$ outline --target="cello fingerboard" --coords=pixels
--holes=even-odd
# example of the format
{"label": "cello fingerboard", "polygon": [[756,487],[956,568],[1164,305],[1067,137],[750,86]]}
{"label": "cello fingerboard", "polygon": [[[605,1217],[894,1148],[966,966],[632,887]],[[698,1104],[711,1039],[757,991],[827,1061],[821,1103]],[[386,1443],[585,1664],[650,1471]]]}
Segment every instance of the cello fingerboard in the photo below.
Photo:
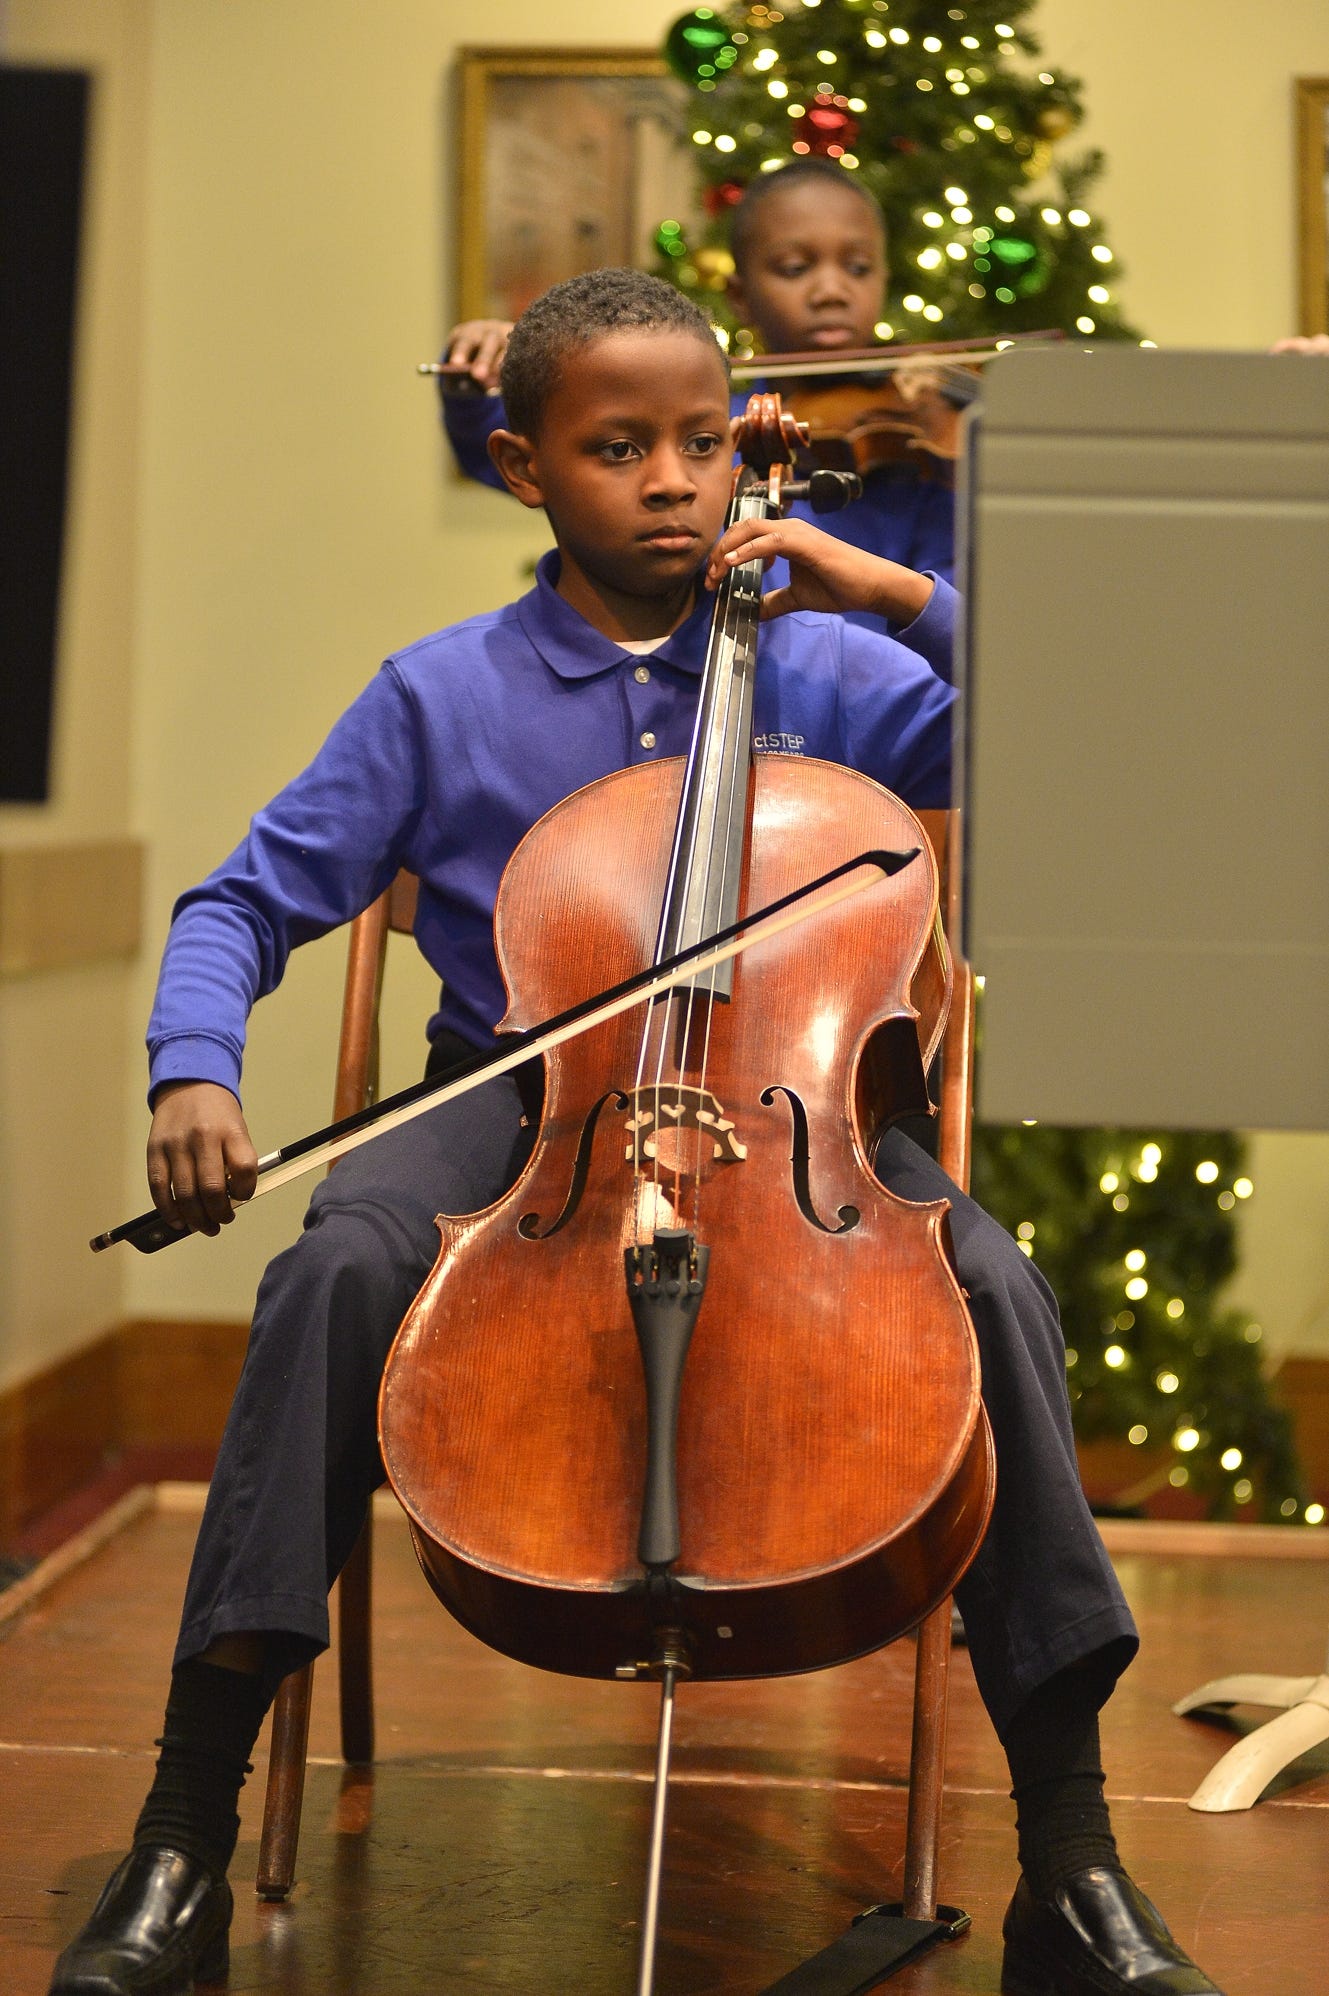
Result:
{"label": "cello fingerboard", "polygon": [[[737,564],[721,585],[720,613],[713,624],[683,788],[655,961],[701,941],[737,919],[746,822],[757,645],[763,573],[760,561]],[[732,504],[728,522],[773,516],[766,480],[748,472]],[[732,964],[726,963],[696,980],[694,990],[728,998],[732,989]]]}

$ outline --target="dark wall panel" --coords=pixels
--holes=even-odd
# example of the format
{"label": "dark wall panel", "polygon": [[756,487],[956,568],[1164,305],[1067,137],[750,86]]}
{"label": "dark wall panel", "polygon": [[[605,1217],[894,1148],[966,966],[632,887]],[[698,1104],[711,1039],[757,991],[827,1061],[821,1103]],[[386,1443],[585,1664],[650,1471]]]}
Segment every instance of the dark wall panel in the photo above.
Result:
{"label": "dark wall panel", "polygon": [[66,493],[78,260],[90,78],[81,72],[0,66],[0,801],[43,801],[48,793],[58,609]]}

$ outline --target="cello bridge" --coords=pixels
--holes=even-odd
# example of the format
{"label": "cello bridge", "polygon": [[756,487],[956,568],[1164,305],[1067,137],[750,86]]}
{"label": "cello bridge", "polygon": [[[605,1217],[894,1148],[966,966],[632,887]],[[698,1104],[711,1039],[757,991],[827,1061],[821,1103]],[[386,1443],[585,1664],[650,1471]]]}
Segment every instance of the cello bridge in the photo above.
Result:
{"label": "cello bridge", "polygon": [[696,1171],[701,1164],[744,1161],[748,1148],[736,1138],[734,1123],[725,1116],[722,1105],[710,1091],[691,1084],[672,1082],[644,1086],[632,1091],[629,1100],[630,1113],[625,1125],[628,1138],[625,1155],[636,1171],[654,1167],[674,1173]]}

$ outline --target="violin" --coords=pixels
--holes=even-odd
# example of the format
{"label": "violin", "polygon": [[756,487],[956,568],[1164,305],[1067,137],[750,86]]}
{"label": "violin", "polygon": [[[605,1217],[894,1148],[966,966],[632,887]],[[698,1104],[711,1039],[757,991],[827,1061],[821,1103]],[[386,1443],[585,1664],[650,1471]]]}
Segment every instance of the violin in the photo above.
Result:
{"label": "violin", "polygon": [[742,359],[730,369],[734,382],[756,379],[778,383],[791,413],[809,428],[809,442],[795,460],[805,474],[816,468],[853,471],[862,476],[884,467],[907,466],[924,480],[952,488],[961,445],[961,417],[980,392],[982,367],[1016,343],[1055,343],[1065,336],[1054,329],[981,342],[951,341],[873,349],[819,350]]}

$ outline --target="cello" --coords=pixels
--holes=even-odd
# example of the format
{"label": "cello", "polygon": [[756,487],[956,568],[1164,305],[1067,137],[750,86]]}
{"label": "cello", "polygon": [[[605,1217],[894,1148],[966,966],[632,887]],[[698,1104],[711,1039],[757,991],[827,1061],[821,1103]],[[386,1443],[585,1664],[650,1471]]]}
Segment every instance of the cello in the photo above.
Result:
{"label": "cello", "polygon": [[[918,1625],[951,1591],[983,1540],[995,1474],[972,1330],[946,1247],[946,1205],[909,1206],[871,1175],[872,1135],[893,1118],[927,1107],[925,1069],[941,1039],[952,982],[931,851],[912,812],[868,778],[835,765],[750,751],[762,564],[739,562],[720,586],[689,757],[619,771],[562,801],[527,834],[504,872],[494,923],[510,1004],[500,1030],[530,1033],[543,1014],[574,1011],[598,987],[648,973],[821,872],[887,849],[901,864],[874,894],[817,914],[811,938],[779,937],[653,997],[644,1018],[621,1012],[547,1052],[545,1104],[532,1157],[511,1191],[482,1213],[440,1218],[441,1253],[393,1344],[379,1394],[382,1456],[430,1585],[462,1625],[507,1656],[574,1675],[661,1682],[660,1733],[638,1992],[652,1989],[672,1705],[677,1683],[811,1671],[870,1652]],[[750,402],[729,520],[769,517],[798,492],[789,470],[801,436],[772,395]]]}

